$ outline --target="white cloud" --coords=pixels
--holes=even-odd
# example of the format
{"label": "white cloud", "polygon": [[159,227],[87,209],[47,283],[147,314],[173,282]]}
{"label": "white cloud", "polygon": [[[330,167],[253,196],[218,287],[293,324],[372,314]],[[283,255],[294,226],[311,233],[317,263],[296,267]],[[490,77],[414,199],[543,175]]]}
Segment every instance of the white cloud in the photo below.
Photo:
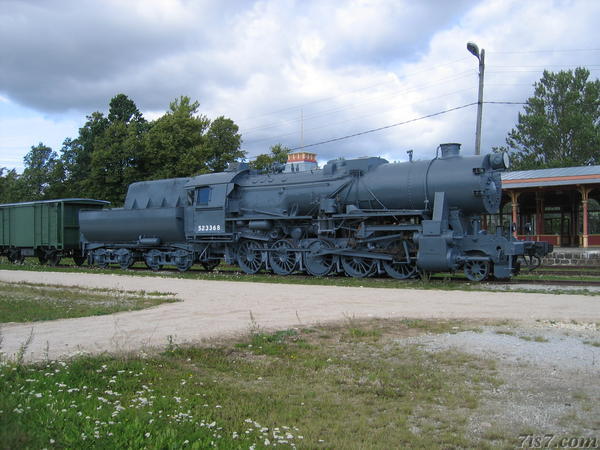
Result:
{"label": "white cloud", "polygon": [[18,106],[9,101],[2,105],[0,120],[0,167],[16,168],[20,172],[23,168],[23,158],[32,146],[42,142],[56,150],[60,149],[65,138],[69,136],[76,136],[78,128],[82,125],[76,120],[64,117],[51,118],[42,116],[33,111]]}
{"label": "white cloud", "polygon": [[[268,0],[252,2],[116,1],[99,3],[63,0],[43,3],[10,3],[0,14],[0,40],[10,43],[0,48],[0,92],[4,99],[38,110],[37,116],[12,114],[9,128],[2,124],[13,144],[0,143],[0,160],[9,152],[25,152],[39,140],[61,142],[64,137],[74,137],[86,114],[106,108],[111,97],[122,91],[131,97],[151,119],[158,117],[173,99],[184,94],[200,101],[202,114],[231,116],[241,127],[245,149],[254,155],[279,142],[292,147],[300,145],[301,114],[303,118],[304,144],[308,144],[408,120],[477,101],[477,60],[466,51],[465,42],[474,40],[487,50],[485,101],[524,101],[532,92],[531,85],[540,78],[543,69],[560,70],[586,64],[597,78],[600,61],[600,51],[563,52],[567,49],[597,49],[600,3],[586,0],[564,2],[500,0],[450,2],[377,0],[321,1]],[[407,149],[414,149],[416,158],[430,156],[440,142],[462,141],[466,152],[472,152],[475,126],[475,106],[383,131],[313,148],[322,158],[384,154],[393,159],[403,159]],[[516,119],[519,106],[485,105],[482,149],[501,144]],[[40,140],[38,129],[49,134]],[[60,132],[66,133],[58,140],[53,137]]]}

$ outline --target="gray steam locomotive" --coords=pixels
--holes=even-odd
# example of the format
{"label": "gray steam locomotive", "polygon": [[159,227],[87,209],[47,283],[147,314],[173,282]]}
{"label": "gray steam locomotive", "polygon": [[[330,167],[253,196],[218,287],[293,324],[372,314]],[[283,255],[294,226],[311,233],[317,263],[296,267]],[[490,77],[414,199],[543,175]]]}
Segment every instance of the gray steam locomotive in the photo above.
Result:
{"label": "gray steam locomotive", "polygon": [[470,280],[481,281],[489,277],[507,279],[516,274],[523,259],[538,259],[552,251],[552,246],[543,242],[519,241],[512,237],[511,230],[498,227],[493,235],[481,228],[481,215],[498,213],[501,199],[501,172],[508,167],[507,154],[461,157],[459,144],[441,144],[435,159],[392,164],[379,157],[331,160],[321,169],[287,173],[277,168],[266,174],[251,170],[243,163],[236,163],[224,172],[193,177],[140,182],[130,185],[123,208],[81,211],[79,219],[82,236],[82,251],[90,263],[102,267],[114,263],[126,268],[141,260],[153,271],[170,264],[185,272],[196,262],[211,270],[223,259],[229,264],[237,264],[244,272],[252,274],[264,269],[283,276],[302,271],[315,276],[324,276],[337,271],[360,278],[384,273],[396,279],[408,279],[424,272],[451,272],[462,270]]}

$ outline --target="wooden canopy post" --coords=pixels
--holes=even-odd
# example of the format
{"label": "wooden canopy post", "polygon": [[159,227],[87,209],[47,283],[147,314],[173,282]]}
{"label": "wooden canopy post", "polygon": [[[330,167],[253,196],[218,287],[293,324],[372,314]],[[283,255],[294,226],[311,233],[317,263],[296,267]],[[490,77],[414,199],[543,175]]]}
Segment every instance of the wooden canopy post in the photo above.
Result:
{"label": "wooden canopy post", "polygon": [[518,208],[519,204],[518,203],[518,199],[521,193],[511,190],[509,193],[511,199],[512,215],[512,223],[515,224],[515,229],[513,233],[513,237],[517,238],[518,230],[518,218],[519,220]]}
{"label": "wooden canopy post", "polygon": [[539,190],[541,191],[536,191],[535,195],[536,203],[536,235],[538,235],[538,241],[540,236],[544,234],[544,200],[543,191]]}
{"label": "wooden canopy post", "polygon": [[582,197],[583,222],[582,237],[582,247],[587,248],[589,244],[589,216],[588,209],[589,199],[589,195],[592,189],[588,187],[584,185],[578,187]]}

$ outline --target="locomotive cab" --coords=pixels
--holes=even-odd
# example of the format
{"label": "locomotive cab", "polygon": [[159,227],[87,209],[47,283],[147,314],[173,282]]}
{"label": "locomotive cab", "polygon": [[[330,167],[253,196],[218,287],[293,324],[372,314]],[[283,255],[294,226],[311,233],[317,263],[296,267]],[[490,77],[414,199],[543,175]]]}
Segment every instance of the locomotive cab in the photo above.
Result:
{"label": "locomotive cab", "polygon": [[210,240],[223,237],[231,232],[226,221],[226,214],[230,205],[229,197],[235,186],[234,179],[245,170],[201,175],[191,178],[185,187],[191,202],[186,212],[186,236],[188,240]]}

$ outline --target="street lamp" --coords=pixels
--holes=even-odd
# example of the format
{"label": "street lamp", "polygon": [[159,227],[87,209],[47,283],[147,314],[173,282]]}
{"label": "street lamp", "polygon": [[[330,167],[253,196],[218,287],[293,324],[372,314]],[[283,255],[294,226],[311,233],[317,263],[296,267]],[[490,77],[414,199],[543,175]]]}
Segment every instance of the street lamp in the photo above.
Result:
{"label": "street lamp", "polygon": [[485,65],[485,50],[482,48],[480,52],[478,45],[473,42],[467,42],[467,50],[477,58],[479,62],[479,78],[478,101],[477,115],[476,134],[475,154],[480,156],[481,132],[483,97],[484,73]]}

